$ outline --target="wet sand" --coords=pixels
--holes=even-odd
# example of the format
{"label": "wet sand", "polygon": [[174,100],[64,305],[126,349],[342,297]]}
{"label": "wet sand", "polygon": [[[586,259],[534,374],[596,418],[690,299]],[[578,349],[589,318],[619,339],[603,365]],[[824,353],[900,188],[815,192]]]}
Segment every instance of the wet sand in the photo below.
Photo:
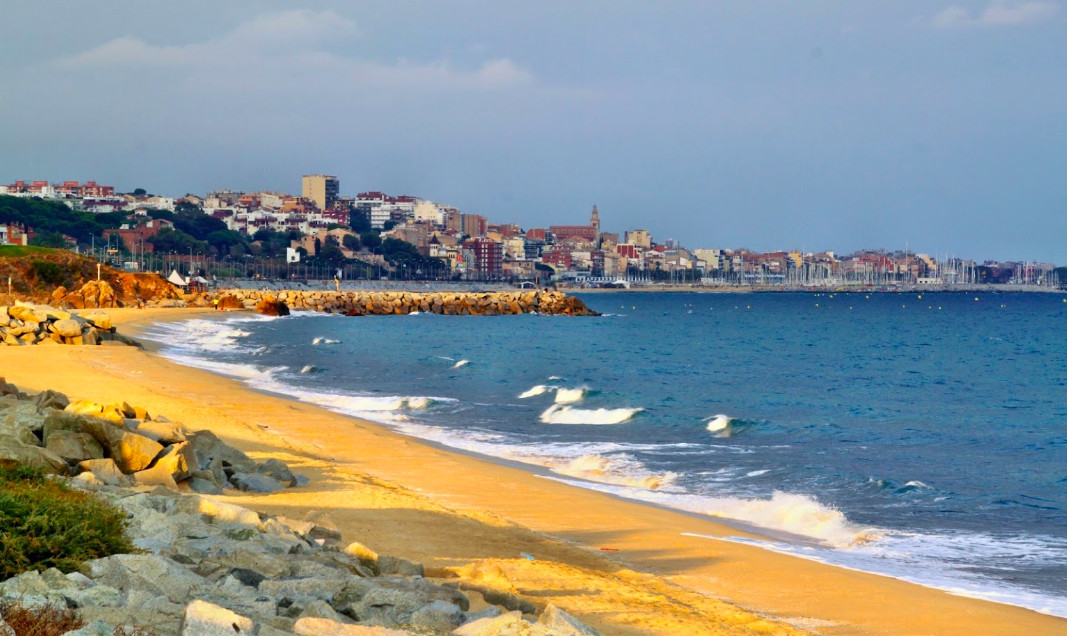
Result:
{"label": "wet sand", "polygon": [[[347,541],[359,541],[377,551],[425,563],[428,576],[458,580],[471,587],[515,592],[538,606],[552,602],[606,634],[1044,634],[1067,633],[1067,621],[1016,607],[961,597],[884,577],[838,568],[720,539],[754,535],[724,523],[575,488],[510,465],[449,451],[392,432],[384,427],[286,399],[256,392],[233,380],[174,364],[151,352],[125,347],[0,347],[0,373],[25,391],[60,390],[72,397],[105,401],[124,400],[195,429],[208,429],[260,460],[275,456],[310,478],[311,484],[271,495],[236,494],[225,498],[256,510],[298,518],[326,518],[338,526]],[[151,322],[216,315],[210,310],[152,309],[111,311],[120,331],[129,335]]]}

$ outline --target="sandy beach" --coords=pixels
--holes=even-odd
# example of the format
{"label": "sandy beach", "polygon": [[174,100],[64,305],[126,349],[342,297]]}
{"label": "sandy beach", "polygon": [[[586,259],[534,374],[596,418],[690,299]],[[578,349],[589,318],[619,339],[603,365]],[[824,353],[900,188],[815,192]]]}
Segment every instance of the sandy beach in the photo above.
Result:
{"label": "sandy beach", "polygon": [[[552,602],[605,634],[1067,634],[1066,620],[1007,605],[966,598],[888,578],[837,568],[720,539],[753,535],[714,520],[630,502],[563,484],[502,463],[444,450],[375,425],[290,400],[254,392],[238,382],[169,362],[154,353],[133,348],[60,346],[0,348],[0,375],[29,393],[49,389],[101,402],[124,400],[194,429],[209,429],[258,460],[277,456],[311,479],[309,485],[270,495],[236,494],[225,498],[255,510],[298,518],[329,519],[349,541],[359,541],[377,551],[425,563],[430,577],[457,580],[473,588],[512,591],[539,606]],[[111,310],[120,332],[130,335],[154,321],[180,320],[214,313],[204,309]]]}

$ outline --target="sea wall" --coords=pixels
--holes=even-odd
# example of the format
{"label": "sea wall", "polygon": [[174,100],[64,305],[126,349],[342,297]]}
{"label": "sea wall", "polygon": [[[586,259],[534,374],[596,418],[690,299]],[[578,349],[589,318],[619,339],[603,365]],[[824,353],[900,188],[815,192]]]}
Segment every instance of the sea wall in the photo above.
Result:
{"label": "sea wall", "polygon": [[599,313],[591,310],[578,298],[554,291],[488,292],[482,293],[434,292],[425,293],[411,292],[364,292],[304,291],[284,290],[280,291],[228,290],[215,293],[212,300],[218,299],[220,308],[268,308],[273,302],[282,303],[292,310],[308,310],[357,316],[368,315],[391,315],[421,312],[449,315],[499,315],[533,313],[562,315],[595,316]]}

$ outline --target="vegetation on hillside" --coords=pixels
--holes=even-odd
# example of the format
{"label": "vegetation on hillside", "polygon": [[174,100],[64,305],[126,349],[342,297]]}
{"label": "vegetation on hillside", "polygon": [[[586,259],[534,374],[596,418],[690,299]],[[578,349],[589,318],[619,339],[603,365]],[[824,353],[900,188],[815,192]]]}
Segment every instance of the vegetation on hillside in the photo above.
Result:
{"label": "vegetation on hillside", "polygon": [[55,245],[57,234],[62,242],[62,235],[70,236],[82,243],[91,243],[93,235],[99,237],[105,229],[119,227],[125,217],[125,213],[101,213],[77,212],[60,202],[34,198],[28,198],[0,195],[0,223],[20,223],[35,230],[40,241],[48,244],[52,247],[60,247],[64,244]]}

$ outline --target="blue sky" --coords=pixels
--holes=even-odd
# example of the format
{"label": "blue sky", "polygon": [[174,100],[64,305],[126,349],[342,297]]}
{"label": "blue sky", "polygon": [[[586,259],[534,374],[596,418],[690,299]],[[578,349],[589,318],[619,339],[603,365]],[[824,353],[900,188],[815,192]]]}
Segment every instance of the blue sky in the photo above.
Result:
{"label": "blue sky", "polygon": [[298,192],[302,173],[323,172],[339,175],[343,195],[371,189],[421,196],[526,227],[584,221],[596,202],[606,229],[649,228],[656,239],[677,238],[686,246],[849,251],[869,246],[978,258],[1067,261],[1067,8],[1062,0],[1002,1],[768,2],[497,1],[229,2],[23,2],[0,0],[0,179],[85,179],[172,195],[222,188]]}

